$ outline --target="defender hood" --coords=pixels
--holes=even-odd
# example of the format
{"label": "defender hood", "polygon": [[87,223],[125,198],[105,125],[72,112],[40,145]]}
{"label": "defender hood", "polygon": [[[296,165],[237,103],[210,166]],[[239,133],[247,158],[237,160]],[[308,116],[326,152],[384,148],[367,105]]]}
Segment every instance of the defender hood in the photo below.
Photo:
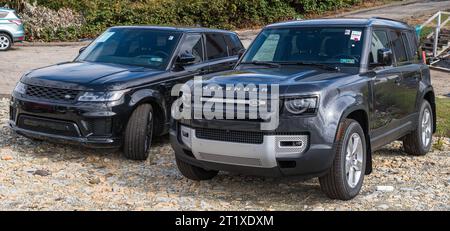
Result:
{"label": "defender hood", "polygon": [[255,68],[249,68],[224,72],[210,75],[205,77],[204,81],[207,83],[213,83],[221,85],[224,84],[232,84],[241,83],[246,84],[250,83],[257,84],[274,84],[287,85],[301,83],[314,83],[325,82],[337,78],[350,75],[349,73],[329,71],[305,67],[293,67],[271,68],[264,68],[259,67]]}

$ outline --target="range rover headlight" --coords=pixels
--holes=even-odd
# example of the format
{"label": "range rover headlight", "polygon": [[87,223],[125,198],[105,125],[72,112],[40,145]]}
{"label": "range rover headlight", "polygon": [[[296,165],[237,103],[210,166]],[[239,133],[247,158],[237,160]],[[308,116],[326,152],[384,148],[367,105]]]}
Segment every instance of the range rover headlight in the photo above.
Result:
{"label": "range rover headlight", "polygon": [[308,113],[315,113],[318,106],[318,97],[307,97],[303,98],[291,98],[285,99],[285,103],[284,104],[287,111],[292,114],[297,115]]}
{"label": "range rover headlight", "polygon": [[79,95],[78,101],[83,102],[105,102],[116,101],[122,98],[123,96],[126,92],[125,90],[121,91],[117,91],[101,92],[86,92],[80,96]]}
{"label": "range rover headlight", "polygon": [[14,92],[20,94],[25,94],[26,92],[26,85],[20,82],[19,81],[14,89]]}

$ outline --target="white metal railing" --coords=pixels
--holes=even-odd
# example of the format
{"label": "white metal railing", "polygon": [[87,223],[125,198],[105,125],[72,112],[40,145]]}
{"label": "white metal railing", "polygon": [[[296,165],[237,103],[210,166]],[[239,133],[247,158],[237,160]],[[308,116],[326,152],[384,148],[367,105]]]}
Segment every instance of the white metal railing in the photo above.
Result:
{"label": "white metal railing", "polygon": [[[433,52],[433,56],[434,58],[440,55],[440,53],[438,53],[438,44],[439,34],[441,30],[441,28],[445,26],[449,21],[450,23],[450,12],[439,11],[426,21],[426,22],[419,26],[420,31],[421,30],[427,25],[431,23],[436,19],[437,19],[436,29],[425,37],[430,38],[434,36]],[[446,20],[442,22],[442,15],[449,15],[449,16]]]}

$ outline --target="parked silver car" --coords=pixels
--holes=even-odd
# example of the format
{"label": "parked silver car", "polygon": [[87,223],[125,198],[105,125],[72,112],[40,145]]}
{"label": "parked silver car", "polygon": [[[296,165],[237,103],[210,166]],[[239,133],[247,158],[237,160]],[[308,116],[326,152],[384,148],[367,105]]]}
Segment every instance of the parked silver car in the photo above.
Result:
{"label": "parked silver car", "polygon": [[14,42],[19,42],[23,41],[25,37],[25,33],[24,28],[22,21],[12,9],[0,8],[0,51],[5,51],[11,48]]}

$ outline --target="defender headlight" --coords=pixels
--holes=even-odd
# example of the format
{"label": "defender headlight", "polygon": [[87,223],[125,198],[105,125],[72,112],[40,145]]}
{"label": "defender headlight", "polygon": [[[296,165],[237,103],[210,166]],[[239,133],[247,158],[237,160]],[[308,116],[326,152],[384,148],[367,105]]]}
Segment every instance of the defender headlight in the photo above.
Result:
{"label": "defender headlight", "polygon": [[20,82],[19,81],[14,89],[14,93],[15,92],[19,94],[25,94],[26,92],[26,85]]}
{"label": "defender headlight", "polygon": [[116,101],[122,98],[122,96],[127,92],[125,91],[111,91],[107,92],[86,92],[80,96],[79,95],[78,101],[83,102],[103,102]]}
{"label": "defender headlight", "polygon": [[291,98],[285,99],[285,109],[290,113],[296,115],[307,113],[315,113],[318,106],[318,98],[316,97],[306,97],[304,98]]}

